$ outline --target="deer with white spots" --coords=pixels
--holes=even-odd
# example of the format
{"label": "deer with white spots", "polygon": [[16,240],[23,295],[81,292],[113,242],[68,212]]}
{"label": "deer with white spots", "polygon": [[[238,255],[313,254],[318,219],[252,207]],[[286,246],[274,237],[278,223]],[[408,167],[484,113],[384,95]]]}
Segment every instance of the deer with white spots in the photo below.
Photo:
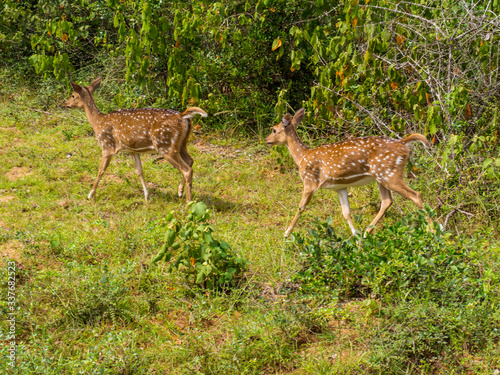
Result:
{"label": "deer with white spots", "polygon": [[420,209],[424,208],[423,201],[420,193],[409,188],[403,181],[404,170],[407,164],[410,152],[408,145],[413,142],[420,142],[426,147],[430,146],[430,142],[421,134],[413,134],[401,140],[377,136],[362,137],[325,145],[312,149],[306,147],[299,138],[296,129],[297,125],[301,122],[304,116],[304,108],[298,110],[292,119],[291,114],[286,114],[280,123],[272,128],[272,132],[264,141],[269,145],[286,145],[299,169],[300,176],[304,184],[304,188],[298,211],[285,233],[285,237],[291,233],[301,213],[309,202],[316,191],[321,188],[334,190],[338,193],[344,218],[346,219],[353,234],[355,230],[350,214],[347,188],[369,184],[376,180],[381,196],[381,208],[364,234],[370,233],[392,203],[391,191],[396,192],[414,202]]}
{"label": "deer with white spots", "polygon": [[133,156],[136,172],[139,176],[143,189],[146,203],[149,195],[143,174],[140,158],[140,154],[151,153],[160,153],[170,164],[181,172],[183,177],[178,190],[179,198],[183,195],[185,185],[187,202],[191,201],[191,195],[193,171],[192,169],[193,161],[187,150],[187,144],[191,129],[191,123],[190,118],[197,114],[206,117],[207,113],[200,108],[192,107],[181,113],[172,110],[152,108],[130,109],[122,109],[106,114],[100,112],[93,99],[93,92],[100,86],[101,78],[97,78],[88,88],[71,82],[74,90],[70,99],[65,102],[66,108],[80,108],[84,109],[98,141],[102,149],[102,156],[97,177],[88,196],[90,200],[95,193],[100,180],[114,155],[119,152],[128,153]]}

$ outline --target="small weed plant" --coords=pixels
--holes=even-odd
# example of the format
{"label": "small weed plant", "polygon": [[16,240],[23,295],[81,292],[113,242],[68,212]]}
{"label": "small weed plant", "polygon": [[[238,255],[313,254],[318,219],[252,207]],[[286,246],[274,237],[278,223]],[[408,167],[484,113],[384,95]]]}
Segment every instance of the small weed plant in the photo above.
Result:
{"label": "small weed plant", "polygon": [[210,215],[209,211],[203,202],[192,202],[190,206],[190,211],[185,220],[178,220],[171,212],[166,218],[168,225],[163,245],[153,261],[155,263],[163,260],[170,263],[173,254],[177,252],[177,259],[169,265],[168,271],[178,270],[184,274],[189,282],[206,289],[222,289],[229,286],[235,286],[246,267],[248,262],[236,254],[226,242],[217,240],[213,238],[214,227],[209,223]]}

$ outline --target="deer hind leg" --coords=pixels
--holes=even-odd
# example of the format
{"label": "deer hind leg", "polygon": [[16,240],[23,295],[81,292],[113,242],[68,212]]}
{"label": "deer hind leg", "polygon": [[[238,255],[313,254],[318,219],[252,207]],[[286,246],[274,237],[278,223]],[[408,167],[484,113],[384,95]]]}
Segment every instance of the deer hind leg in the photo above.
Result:
{"label": "deer hind leg", "polygon": [[[401,180],[395,181],[388,184],[386,182],[385,186],[389,189],[399,194],[408,199],[413,201],[418,207],[418,208],[423,210],[424,206],[422,196],[420,192],[415,191],[406,185],[402,179]],[[432,218],[428,216],[428,222],[431,231],[434,231]]]}
{"label": "deer hind leg", "polygon": [[185,162],[183,158],[175,151],[173,151],[168,154],[164,154],[165,158],[176,168],[183,174],[183,182],[185,182],[186,190],[186,202],[189,203],[192,198],[191,189],[192,191],[192,181],[193,171],[190,165]]}
{"label": "deer hind leg", "polygon": [[288,237],[290,233],[291,233],[299,218],[301,213],[305,210],[305,208],[310,201],[313,195],[317,188],[316,187],[312,187],[304,186],[304,189],[302,198],[299,204],[299,207],[295,216],[291,223],[285,232],[284,237]]}
{"label": "deer hind leg", "polygon": [[146,203],[147,203],[149,195],[146,185],[145,178],[144,180],[142,165],[140,160],[140,156],[139,154],[135,154],[133,155],[134,159],[135,169],[140,179],[143,189]]}
{"label": "deer hind leg", "polygon": [[[186,164],[188,164],[191,169],[194,162],[191,156],[188,154],[187,149],[185,145],[184,144],[180,151],[180,155]],[[183,175],[183,178],[179,186],[178,191],[178,196],[181,198],[183,196],[184,190],[184,186],[186,182],[186,181]]]}
{"label": "deer hind leg", "polygon": [[88,195],[88,199],[91,199],[94,195],[101,179],[111,160],[114,155],[113,153],[103,151],[103,152],[99,168],[98,174],[91,190],[89,194]]}
{"label": "deer hind leg", "polygon": [[383,216],[388,208],[392,205],[392,199],[390,190],[383,186],[382,184],[378,183],[378,187],[380,192],[381,200],[381,206],[379,212],[370,224],[365,232],[364,237],[366,237],[373,230],[375,226],[378,222]]}
{"label": "deer hind leg", "polygon": [[355,228],[350,215],[350,210],[348,198],[348,193],[347,189],[341,189],[336,191],[338,193],[343,215],[346,220],[347,221],[352,232],[352,234],[355,234],[356,232]]}
{"label": "deer hind leg", "polygon": [[420,192],[415,191],[406,185],[402,179],[394,181],[394,180],[388,182],[384,182],[383,185],[390,190],[395,192],[412,201],[419,207],[417,208],[423,209],[424,207],[422,196]]}

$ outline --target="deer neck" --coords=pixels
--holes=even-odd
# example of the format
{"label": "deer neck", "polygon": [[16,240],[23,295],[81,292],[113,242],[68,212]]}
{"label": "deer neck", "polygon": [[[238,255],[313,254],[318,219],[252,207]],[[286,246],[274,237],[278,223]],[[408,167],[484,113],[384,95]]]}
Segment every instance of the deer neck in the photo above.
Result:
{"label": "deer neck", "polygon": [[293,159],[297,165],[299,165],[306,153],[308,149],[302,142],[299,137],[295,129],[293,128],[287,136],[287,142],[286,144],[291,154]]}
{"label": "deer neck", "polygon": [[95,104],[95,103],[92,98],[90,101],[85,103],[84,108],[90,124],[95,131],[98,126],[99,122],[99,118],[104,115],[99,111],[99,110]]}

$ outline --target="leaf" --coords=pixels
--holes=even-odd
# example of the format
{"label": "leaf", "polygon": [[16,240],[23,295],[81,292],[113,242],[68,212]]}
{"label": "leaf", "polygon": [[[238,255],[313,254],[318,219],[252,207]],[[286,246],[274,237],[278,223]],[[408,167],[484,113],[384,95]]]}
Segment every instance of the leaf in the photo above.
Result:
{"label": "leaf", "polygon": [[204,274],[201,272],[200,272],[197,277],[195,282],[198,284],[199,284],[203,283],[204,279]]}
{"label": "leaf", "polygon": [[126,34],[126,30],[124,22],[122,22],[119,28],[118,33],[120,37],[119,36],[119,41],[120,43],[124,41]]}
{"label": "leaf", "polygon": [[174,242],[175,238],[177,233],[173,230],[172,229],[168,229],[165,235],[164,242],[165,240],[165,244],[167,247],[171,247]]}
{"label": "leaf", "polygon": [[198,202],[193,206],[192,213],[195,215],[199,218],[201,219],[205,214],[207,209],[206,205],[202,202]]}
{"label": "leaf", "polygon": [[471,109],[469,104],[467,104],[466,107],[465,115],[465,119],[469,119],[473,116],[472,115]]}
{"label": "leaf", "polygon": [[213,241],[212,237],[210,232],[206,232],[203,234],[203,238],[206,244],[211,245]]}
{"label": "leaf", "polygon": [[156,257],[153,259],[152,263],[155,263],[159,261],[164,257],[167,247],[164,245],[163,245]]}
{"label": "leaf", "polygon": [[155,25],[151,24],[150,29],[148,34],[151,39],[153,39],[157,37],[158,35],[158,31]]}
{"label": "leaf", "polygon": [[368,49],[367,50],[364,56],[364,61],[366,64],[370,61],[371,57],[371,54]]}
{"label": "leaf", "polygon": [[487,158],[483,163],[482,165],[483,169],[486,169],[489,165],[493,163],[493,159],[491,158]]}
{"label": "leaf", "polygon": [[272,51],[274,51],[279,48],[282,44],[282,42],[279,37],[277,38],[273,41],[272,47]]}

